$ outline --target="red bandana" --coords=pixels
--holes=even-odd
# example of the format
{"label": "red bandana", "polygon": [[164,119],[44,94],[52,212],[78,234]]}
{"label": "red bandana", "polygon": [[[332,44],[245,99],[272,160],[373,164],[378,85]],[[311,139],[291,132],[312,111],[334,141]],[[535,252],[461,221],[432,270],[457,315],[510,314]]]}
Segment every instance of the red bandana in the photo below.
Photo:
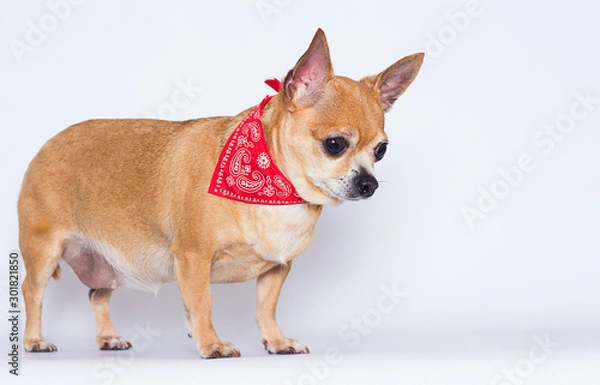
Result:
{"label": "red bandana", "polygon": [[[267,146],[264,134],[262,123],[260,119],[265,105],[273,96],[266,96],[258,106],[249,113],[235,129],[228,139],[221,153],[209,187],[209,193],[230,199],[252,204],[275,205],[281,205],[302,204],[306,203],[297,193],[291,182],[284,175],[274,162]],[[280,82],[276,79],[270,79],[264,82],[279,92]]]}

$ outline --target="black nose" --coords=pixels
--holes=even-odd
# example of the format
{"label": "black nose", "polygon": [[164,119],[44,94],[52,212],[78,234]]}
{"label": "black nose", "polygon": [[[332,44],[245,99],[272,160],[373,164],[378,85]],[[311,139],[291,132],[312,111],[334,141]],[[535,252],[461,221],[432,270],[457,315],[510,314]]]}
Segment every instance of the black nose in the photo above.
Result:
{"label": "black nose", "polygon": [[360,174],[355,180],[355,185],[360,197],[365,198],[371,197],[375,191],[378,187],[378,183],[376,179],[372,175],[368,174]]}

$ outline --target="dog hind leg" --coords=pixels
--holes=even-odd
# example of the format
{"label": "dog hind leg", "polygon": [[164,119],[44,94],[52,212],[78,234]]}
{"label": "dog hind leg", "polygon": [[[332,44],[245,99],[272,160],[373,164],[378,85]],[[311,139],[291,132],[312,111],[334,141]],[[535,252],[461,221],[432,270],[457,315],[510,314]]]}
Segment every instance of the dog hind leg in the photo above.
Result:
{"label": "dog hind leg", "polygon": [[56,345],[44,339],[41,332],[42,303],[45,289],[51,277],[58,276],[58,263],[61,256],[64,242],[59,233],[42,232],[21,230],[21,253],[25,265],[26,275],[22,285],[22,291],[25,303],[26,319],[24,342],[24,347],[27,352],[53,352],[57,350]]}
{"label": "dog hind leg", "polygon": [[126,350],[132,348],[132,344],[121,337],[117,335],[110,320],[109,313],[109,302],[112,295],[113,289],[90,289],[89,294],[89,298],[93,308],[97,331],[96,340],[98,347],[102,350]]}

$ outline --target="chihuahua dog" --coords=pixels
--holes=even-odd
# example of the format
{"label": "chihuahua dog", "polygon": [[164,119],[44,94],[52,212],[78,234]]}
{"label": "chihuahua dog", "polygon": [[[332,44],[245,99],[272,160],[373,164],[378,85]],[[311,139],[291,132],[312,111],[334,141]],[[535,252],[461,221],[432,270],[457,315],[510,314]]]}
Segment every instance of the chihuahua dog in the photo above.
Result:
{"label": "chihuahua dog", "polygon": [[[323,206],[371,197],[378,186],[373,165],[385,155],[387,139],[384,129],[384,114],[415,79],[425,56],[421,53],[404,57],[379,74],[357,81],[334,75],[325,34],[319,29],[306,52],[280,83],[276,82],[278,93],[262,102],[262,110],[249,109],[231,117],[215,117],[184,121],[167,121],[146,119],[90,120],[71,126],[48,141],[32,161],[24,177],[18,203],[20,247],[27,274],[22,286],[26,309],[25,349],[29,352],[52,352],[58,349],[41,335],[42,298],[50,277],[59,278],[61,258],[88,288],[97,327],[96,341],[100,349],[120,350],[133,347],[115,332],[109,317],[109,301],[113,292],[119,285],[154,290],[165,282],[176,281],[183,300],[188,330],[203,358],[238,357],[241,353],[230,343],[221,341],[213,327],[211,313],[211,283],[229,283],[257,279],[257,309],[255,315],[265,349],[270,353],[288,354],[309,353],[308,347],[282,333],[274,317],[279,294],[294,259],[308,246]],[[235,186],[266,198],[276,192],[281,202],[214,194],[212,182]],[[258,155],[256,171],[273,163],[281,174],[265,176],[250,169],[251,157],[245,151],[258,147],[262,139],[266,149]],[[220,174],[219,169],[231,172],[229,176]]]}

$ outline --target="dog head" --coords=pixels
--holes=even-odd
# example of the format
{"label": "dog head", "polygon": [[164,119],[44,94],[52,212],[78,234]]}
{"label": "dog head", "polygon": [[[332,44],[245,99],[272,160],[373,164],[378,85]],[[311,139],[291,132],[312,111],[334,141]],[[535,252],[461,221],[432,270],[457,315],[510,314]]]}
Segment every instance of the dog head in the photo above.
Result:
{"label": "dog head", "polygon": [[374,175],[374,164],[383,158],[387,145],[387,137],[384,131],[384,113],[389,111],[396,99],[403,93],[416,77],[425,56],[421,53],[408,56],[398,61],[379,74],[357,81],[344,77],[334,75],[325,34],[319,28],[309,48],[282,82],[278,103],[280,107],[275,115],[277,130],[271,145],[284,171],[302,198],[313,204],[338,204],[345,200],[358,200],[371,197],[379,185]]}

